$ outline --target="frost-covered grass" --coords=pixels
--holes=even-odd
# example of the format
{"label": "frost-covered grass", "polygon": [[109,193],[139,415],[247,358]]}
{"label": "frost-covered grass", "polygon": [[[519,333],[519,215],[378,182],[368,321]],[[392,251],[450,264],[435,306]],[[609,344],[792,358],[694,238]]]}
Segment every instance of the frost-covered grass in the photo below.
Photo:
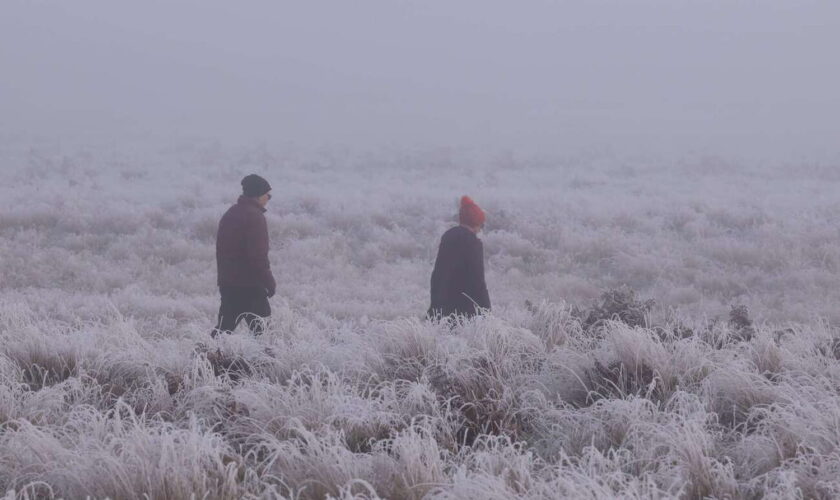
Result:
{"label": "frost-covered grass", "polygon": [[[0,139],[0,423],[0,486],[9,498],[424,498],[748,498],[835,497],[840,494],[840,331],[840,232],[838,224],[840,177],[834,169],[811,166],[737,168],[716,160],[662,163],[597,156],[544,160],[447,152],[352,154],[229,147],[195,141],[159,147],[127,143],[87,146]],[[251,171],[264,174],[275,186],[269,212],[273,263],[279,283],[271,328],[257,340],[244,333],[209,339],[217,304],[213,239],[217,218],[236,196],[238,179]],[[439,235],[451,222],[457,196],[471,193],[490,214],[484,241],[494,314],[450,328],[424,321],[428,279]]]}

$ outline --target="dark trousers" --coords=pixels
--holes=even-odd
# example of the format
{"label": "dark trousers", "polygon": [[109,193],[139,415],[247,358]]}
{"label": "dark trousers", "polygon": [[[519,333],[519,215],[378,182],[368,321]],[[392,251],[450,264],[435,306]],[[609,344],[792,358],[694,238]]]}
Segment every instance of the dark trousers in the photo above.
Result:
{"label": "dark trousers", "polygon": [[252,333],[256,335],[262,335],[266,318],[271,315],[266,289],[256,287],[234,287],[220,286],[221,302],[217,324],[211,334],[214,338],[219,332],[230,333],[236,328],[240,321],[244,320]]}

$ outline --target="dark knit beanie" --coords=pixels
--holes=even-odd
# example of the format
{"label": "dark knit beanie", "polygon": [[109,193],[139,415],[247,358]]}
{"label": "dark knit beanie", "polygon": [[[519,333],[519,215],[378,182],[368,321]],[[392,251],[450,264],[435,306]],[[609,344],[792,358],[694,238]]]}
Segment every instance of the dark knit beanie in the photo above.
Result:
{"label": "dark knit beanie", "polygon": [[271,187],[265,179],[255,174],[250,174],[242,179],[241,183],[243,190],[243,195],[250,197],[259,197],[267,193],[271,190]]}

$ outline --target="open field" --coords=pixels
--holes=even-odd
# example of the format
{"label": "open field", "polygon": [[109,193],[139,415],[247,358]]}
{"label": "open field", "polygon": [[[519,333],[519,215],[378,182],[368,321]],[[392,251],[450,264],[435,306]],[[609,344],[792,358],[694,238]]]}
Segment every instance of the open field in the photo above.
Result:
{"label": "open field", "polygon": [[[451,150],[361,153],[228,146],[206,141],[65,143],[0,136],[0,486],[9,498],[325,498],[617,498],[833,498],[840,495],[840,196],[840,167],[829,165],[746,165],[702,157],[668,161],[589,154],[553,159],[481,154]],[[261,339],[242,332],[215,341],[208,336],[218,307],[213,243],[218,218],[237,197],[240,177],[253,172],[264,175],[274,187],[268,213],[272,263],[278,283],[272,326]],[[454,328],[422,321],[438,238],[453,222],[458,197],[470,193],[489,215],[484,241],[493,314]]]}

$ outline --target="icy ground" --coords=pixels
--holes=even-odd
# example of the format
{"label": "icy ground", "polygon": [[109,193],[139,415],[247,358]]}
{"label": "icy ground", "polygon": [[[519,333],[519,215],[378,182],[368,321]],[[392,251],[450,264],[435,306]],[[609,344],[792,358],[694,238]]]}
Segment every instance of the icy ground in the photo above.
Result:
{"label": "icy ground", "polygon": [[[337,149],[306,153],[282,148],[225,146],[206,141],[173,141],[162,147],[140,142],[72,143],[3,137],[0,144],[0,490],[9,497],[118,498],[512,498],[702,498],[831,498],[840,495],[840,224],[840,167],[800,164],[768,167],[700,157],[668,162],[597,154],[547,159],[447,151],[348,153]],[[267,215],[278,287],[271,331],[256,340],[241,332],[218,341],[207,337],[218,306],[214,261],[214,236],[218,217],[237,196],[239,178],[255,171],[275,186]],[[424,322],[428,281],[439,236],[451,224],[459,195],[471,194],[489,213],[484,239],[493,315],[453,328]]]}

